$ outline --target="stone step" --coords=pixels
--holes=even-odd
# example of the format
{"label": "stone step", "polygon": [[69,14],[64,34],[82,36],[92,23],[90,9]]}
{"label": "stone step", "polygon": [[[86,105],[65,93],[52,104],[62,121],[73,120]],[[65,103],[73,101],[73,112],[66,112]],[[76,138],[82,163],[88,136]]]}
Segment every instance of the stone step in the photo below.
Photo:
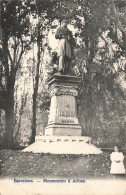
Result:
{"label": "stone step", "polygon": [[91,154],[99,154],[103,152],[98,148],[92,144],[90,144],[83,142],[73,142],[69,141],[63,142],[59,141],[55,142],[48,142],[36,141],[36,142],[24,149],[23,152],[28,152],[39,153],[43,153],[60,154],[86,154],[84,155]]}
{"label": "stone step", "polygon": [[85,136],[44,136],[40,135],[35,137],[35,141],[44,142],[49,142],[47,143],[52,142],[82,142],[91,144],[91,137]]}

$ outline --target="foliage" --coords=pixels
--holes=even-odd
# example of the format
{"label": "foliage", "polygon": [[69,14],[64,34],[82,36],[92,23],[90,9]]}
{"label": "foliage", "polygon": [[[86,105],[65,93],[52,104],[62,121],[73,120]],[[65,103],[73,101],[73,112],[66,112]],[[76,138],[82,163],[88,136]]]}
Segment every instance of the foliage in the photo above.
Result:
{"label": "foliage", "polygon": [[21,68],[21,62],[24,52],[28,51],[29,49],[30,44],[33,38],[33,37],[30,36],[29,31],[30,25],[29,10],[29,6],[27,2],[28,1],[2,1],[1,10],[1,25],[3,32],[3,62],[2,60],[4,79],[3,86],[4,96],[3,96],[5,103],[5,107],[4,107],[6,119],[5,120],[5,129],[4,142],[6,145],[6,147],[12,147],[13,143],[14,121],[14,91],[17,71]]}
{"label": "foliage", "polygon": [[[125,26],[126,28],[125,17],[126,13],[125,11],[126,3],[123,1],[112,1],[106,0],[100,1],[84,0],[86,1],[64,0],[60,1],[54,0],[14,0],[8,1],[4,0],[2,3],[2,18],[3,40],[3,78],[0,82],[2,83],[2,101],[6,102],[2,108],[6,113],[6,119],[5,140],[9,143],[9,147],[13,139],[14,127],[13,121],[15,121],[14,109],[15,101],[15,84],[17,80],[17,72],[22,69],[24,59],[31,50],[34,54],[29,61],[27,65],[30,73],[28,78],[32,75],[35,100],[35,104],[36,113],[40,115],[33,122],[35,127],[41,125],[41,114],[47,116],[46,110],[49,108],[50,100],[48,92],[44,89],[45,82],[43,82],[44,74],[52,75],[49,69],[53,70],[53,64],[57,66],[58,62],[57,53],[51,51],[48,40],[48,33],[57,27],[55,20],[61,21],[63,19],[67,19],[75,31],[74,36],[74,40],[76,43],[74,46],[74,57],[73,62],[75,75],[82,77],[82,81],[79,87],[79,95],[77,100],[78,106],[78,112],[79,118],[83,131],[83,135],[92,136],[94,140],[98,145],[101,141],[103,145],[107,146],[107,144],[113,145],[113,143],[117,141],[124,145],[124,139],[126,135],[125,130],[125,103],[126,99],[124,87],[126,64],[126,37]],[[26,103],[26,107],[22,112],[22,119],[23,117],[23,111],[30,110]],[[45,55],[49,58],[45,61]],[[23,74],[19,75],[23,80]],[[50,60],[50,55],[53,59]],[[45,125],[46,121],[42,124]],[[36,46],[38,43],[38,49]]]}
{"label": "foliage", "polygon": [[[76,17],[75,25],[78,27],[79,31],[78,35],[77,35],[80,39],[79,47],[78,48],[76,57],[78,74],[82,77],[82,82],[80,86],[80,93],[78,101],[79,107],[80,117],[83,122],[84,134],[93,136],[94,134],[100,137],[102,132],[102,139],[108,138],[105,144],[111,144],[116,141],[116,137],[120,134],[122,127],[124,130],[125,114],[125,110],[121,109],[124,108],[126,99],[123,88],[121,84],[120,79],[122,75],[122,70],[120,70],[120,65],[121,59],[122,61],[122,69],[124,69],[125,63],[125,58],[122,60],[122,55],[121,55],[119,46],[113,42],[112,36],[110,39],[110,18],[108,14],[110,7],[110,2],[103,1],[99,4],[97,0],[91,4],[91,1],[84,1],[83,7],[80,8],[79,11],[81,14],[81,18]],[[114,139],[108,140],[109,136],[114,136]],[[100,131],[96,132],[99,127]],[[82,25],[82,18],[84,22]]]}

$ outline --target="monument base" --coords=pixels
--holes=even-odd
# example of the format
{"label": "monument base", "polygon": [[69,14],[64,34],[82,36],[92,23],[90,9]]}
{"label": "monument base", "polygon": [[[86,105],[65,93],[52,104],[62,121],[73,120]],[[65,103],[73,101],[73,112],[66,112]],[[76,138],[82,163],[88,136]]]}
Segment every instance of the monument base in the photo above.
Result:
{"label": "monument base", "polygon": [[34,143],[22,151],[27,152],[41,153],[62,154],[99,154],[103,152],[98,148],[91,144],[91,138],[89,137],[81,136],[81,131],[82,133],[81,127],[80,127],[77,115],[77,108],[76,97],[78,94],[77,90],[78,86],[81,81],[80,77],[71,76],[67,75],[56,75],[57,74],[54,75],[48,79],[48,83],[51,99],[49,118],[47,127],[45,129],[45,136],[36,136],[36,138],[35,143]]}
{"label": "monument base", "polygon": [[48,136],[56,136],[54,135],[59,136],[57,135],[62,136],[81,136],[81,127],[78,125],[69,125],[65,124],[67,125],[55,124],[52,124],[48,125],[45,129],[45,135]]}
{"label": "monument base", "polygon": [[99,154],[103,152],[98,148],[92,144],[91,143],[91,139],[90,137],[82,136],[36,136],[36,140],[35,143],[32,144],[23,150],[23,152],[43,153],[60,154],[95,154]]}

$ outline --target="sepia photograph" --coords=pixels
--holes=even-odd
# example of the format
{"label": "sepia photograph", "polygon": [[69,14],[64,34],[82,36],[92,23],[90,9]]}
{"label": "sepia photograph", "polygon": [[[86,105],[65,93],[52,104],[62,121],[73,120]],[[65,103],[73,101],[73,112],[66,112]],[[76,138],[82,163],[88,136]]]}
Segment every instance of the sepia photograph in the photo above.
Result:
{"label": "sepia photograph", "polygon": [[0,0],[0,195],[126,195],[126,0]]}

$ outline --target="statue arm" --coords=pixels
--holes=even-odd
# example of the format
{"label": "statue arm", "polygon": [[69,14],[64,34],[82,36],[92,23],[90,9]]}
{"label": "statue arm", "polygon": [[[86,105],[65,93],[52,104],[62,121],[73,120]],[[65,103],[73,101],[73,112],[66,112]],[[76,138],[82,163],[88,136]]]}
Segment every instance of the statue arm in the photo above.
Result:
{"label": "statue arm", "polygon": [[59,27],[56,32],[55,37],[56,39],[60,39],[66,37],[67,35],[66,29],[65,31],[62,27]]}
{"label": "statue arm", "polygon": [[57,39],[59,39],[59,27],[56,32],[55,37]]}
{"label": "statue arm", "polygon": [[57,39],[61,39],[63,35],[62,29],[59,27],[56,32],[55,37]]}
{"label": "statue arm", "polygon": [[69,31],[69,41],[72,47],[74,47],[76,44],[71,31]]}

